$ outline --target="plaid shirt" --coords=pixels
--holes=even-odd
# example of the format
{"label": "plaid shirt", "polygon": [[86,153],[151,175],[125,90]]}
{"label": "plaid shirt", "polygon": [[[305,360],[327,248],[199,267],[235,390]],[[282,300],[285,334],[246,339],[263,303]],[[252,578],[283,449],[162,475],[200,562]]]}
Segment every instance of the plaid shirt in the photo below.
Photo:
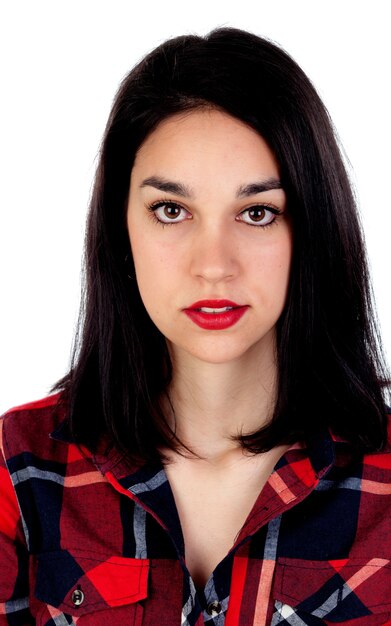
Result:
{"label": "plaid shirt", "polygon": [[56,407],[57,395],[7,412],[2,421],[0,479],[0,625],[81,626],[237,626],[347,624],[354,626],[391,625],[391,560],[390,505],[391,449],[363,457],[354,456],[350,445],[325,433],[304,445],[293,445],[277,464],[227,556],[218,565],[203,590],[196,590],[185,565],[183,536],[171,489],[162,466],[131,467],[114,449],[107,457],[101,451],[94,455],[70,442],[64,413]]}

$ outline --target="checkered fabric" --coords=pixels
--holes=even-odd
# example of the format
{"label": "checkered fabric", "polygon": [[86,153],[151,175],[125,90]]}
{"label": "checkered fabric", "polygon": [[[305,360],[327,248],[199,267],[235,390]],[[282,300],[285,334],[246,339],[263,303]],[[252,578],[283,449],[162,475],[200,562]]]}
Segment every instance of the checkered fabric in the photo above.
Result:
{"label": "checkered fabric", "polygon": [[72,443],[67,429],[66,413],[57,406],[58,395],[9,411],[1,421],[0,494],[0,625],[23,626],[34,624],[42,626],[253,626],[304,626],[335,625],[368,626],[391,625],[391,536],[390,531],[391,471],[391,446],[381,453],[358,457],[349,444],[326,433],[289,449],[276,466],[227,556],[219,563],[203,590],[196,589],[186,567],[180,522],[166,473],[161,465],[130,466],[115,449],[105,456],[103,449],[94,455]]}

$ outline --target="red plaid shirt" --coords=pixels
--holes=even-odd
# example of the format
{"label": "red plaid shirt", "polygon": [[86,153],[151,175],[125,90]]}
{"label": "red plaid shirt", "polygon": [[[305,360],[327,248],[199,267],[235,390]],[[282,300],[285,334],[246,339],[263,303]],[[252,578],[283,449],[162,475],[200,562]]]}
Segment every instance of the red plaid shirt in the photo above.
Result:
{"label": "red plaid shirt", "polygon": [[56,407],[57,395],[7,412],[2,421],[0,481],[0,625],[81,626],[238,626],[348,624],[352,626],[375,626],[391,624],[391,536],[390,532],[391,468],[391,447],[382,453],[356,457],[349,444],[324,434],[303,445],[293,445],[277,464],[227,556],[218,565],[203,590],[196,590],[185,565],[183,536],[171,489],[162,465],[132,467],[114,450],[108,456],[82,451],[70,441],[64,414]]}

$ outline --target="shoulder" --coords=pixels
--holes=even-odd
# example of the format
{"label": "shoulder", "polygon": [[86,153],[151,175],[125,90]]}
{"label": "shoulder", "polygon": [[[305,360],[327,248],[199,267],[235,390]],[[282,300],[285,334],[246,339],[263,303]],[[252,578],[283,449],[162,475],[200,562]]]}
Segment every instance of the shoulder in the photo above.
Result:
{"label": "shoulder", "polygon": [[61,392],[33,402],[14,407],[1,416],[0,421],[1,446],[6,459],[14,457],[24,453],[31,453],[37,456],[49,454],[54,443],[49,435],[56,429],[66,416],[66,409],[62,401]]}
{"label": "shoulder", "polygon": [[340,488],[356,491],[360,495],[363,504],[367,499],[371,506],[376,499],[384,505],[387,501],[387,506],[391,506],[391,414],[388,414],[388,436],[382,450],[364,453],[360,451],[348,441],[332,434],[334,453],[334,463],[326,478],[326,485],[336,485]]}
{"label": "shoulder", "polygon": [[[375,464],[378,463],[389,469],[391,468],[391,412],[388,412],[387,417],[387,436],[386,441],[384,447],[380,451],[371,453],[364,455],[364,462]],[[388,410],[391,411],[391,409]]]}
{"label": "shoulder", "polygon": [[[360,508],[364,508],[368,505],[368,511],[378,508],[378,513],[382,516],[385,510],[389,511],[391,504],[391,415],[388,415],[388,437],[385,445],[380,451],[367,453],[358,458],[354,456],[349,458],[354,461],[346,465],[346,473],[345,477],[350,475],[350,479],[344,481],[344,486],[348,487],[360,493],[361,503]],[[337,454],[337,471],[338,469],[338,452]],[[344,475],[343,468],[341,474]]]}
{"label": "shoulder", "polygon": [[383,495],[391,495],[391,413],[388,416],[388,434],[387,443],[381,451],[364,455],[363,460],[362,488],[366,489],[374,494]]}

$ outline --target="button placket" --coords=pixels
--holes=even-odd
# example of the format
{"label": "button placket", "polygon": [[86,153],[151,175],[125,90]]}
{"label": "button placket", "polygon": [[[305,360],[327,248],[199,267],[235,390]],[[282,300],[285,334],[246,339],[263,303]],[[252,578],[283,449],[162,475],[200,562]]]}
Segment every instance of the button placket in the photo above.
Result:
{"label": "button placket", "polygon": [[222,609],[220,602],[216,601],[212,601],[214,602],[209,603],[206,609],[207,614],[211,616],[211,617],[215,617],[221,613]]}
{"label": "button placket", "polygon": [[83,592],[79,587],[72,592],[71,599],[75,607],[78,607],[84,602],[85,596]]}

